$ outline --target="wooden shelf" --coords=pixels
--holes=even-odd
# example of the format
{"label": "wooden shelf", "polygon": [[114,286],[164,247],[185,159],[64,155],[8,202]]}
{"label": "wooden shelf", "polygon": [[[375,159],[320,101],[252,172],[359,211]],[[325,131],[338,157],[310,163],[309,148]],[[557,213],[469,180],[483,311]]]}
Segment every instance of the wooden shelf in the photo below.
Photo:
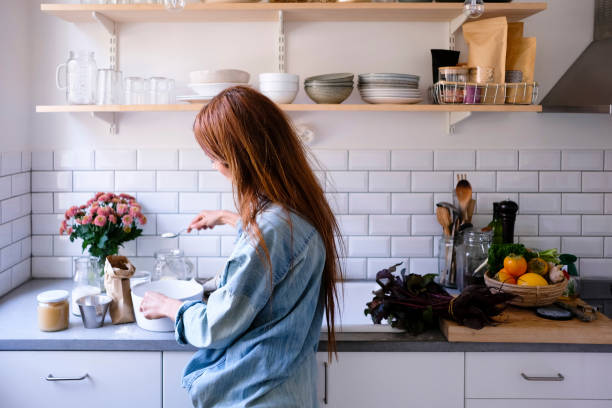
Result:
{"label": "wooden shelf", "polygon": [[[462,15],[463,4],[459,3],[192,3],[180,12],[167,12],[163,5],[149,4],[114,5],[70,4],[41,4],[41,11],[70,22],[95,22],[91,12],[97,12],[117,23],[146,22],[186,22],[209,21],[278,21],[278,11],[283,11],[285,21],[410,21],[449,22]],[[545,10],[547,6],[545,2],[534,2],[530,3],[486,3],[485,12],[481,18],[505,16],[511,21],[518,21]]]}
{"label": "wooden shelf", "polygon": [[[542,105],[465,105],[461,104],[453,105],[435,105],[425,104],[405,105],[383,104],[285,104],[279,106],[285,111],[329,111],[352,112],[542,112]],[[204,105],[202,104],[173,104],[169,105],[40,105],[36,107],[36,112],[47,113],[72,113],[79,112],[102,113],[137,112],[198,112]]]}

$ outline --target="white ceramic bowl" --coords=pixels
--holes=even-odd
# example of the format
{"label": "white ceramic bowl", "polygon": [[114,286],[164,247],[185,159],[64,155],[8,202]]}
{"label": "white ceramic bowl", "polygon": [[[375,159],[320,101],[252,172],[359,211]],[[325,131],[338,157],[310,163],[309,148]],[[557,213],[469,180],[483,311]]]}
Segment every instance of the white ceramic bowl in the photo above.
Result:
{"label": "white ceramic bowl", "polygon": [[221,69],[219,70],[202,70],[190,72],[190,81],[193,83],[220,83],[224,82],[235,83],[248,83],[251,75],[245,71],[233,69]]}
{"label": "white ceramic bowl", "polygon": [[293,91],[261,91],[261,93],[276,103],[281,104],[289,104],[293,102],[297,95],[298,91],[297,89]]}
{"label": "white ceramic bowl", "polygon": [[195,93],[200,96],[208,98],[212,98],[214,97],[224,90],[233,86],[242,85],[246,85],[242,83],[191,83],[187,86]]}
{"label": "white ceramic bowl", "polygon": [[296,91],[300,88],[298,83],[284,82],[265,82],[260,84],[259,89],[262,91]]}
{"label": "white ceramic bowl", "polygon": [[295,74],[285,73],[260,73],[259,76],[259,83],[272,81],[275,82],[292,82],[299,83],[299,76]]}
{"label": "white ceramic bowl", "polygon": [[177,280],[161,280],[148,283],[142,283],[137,285],[132,288],[132,299],[137,325],[143,329],[151,331],[162,332],[174,331],[174,324],[171,319],[167,318],[153,319],[146,319],[140,309],[140,305],[146,292],[152,291],[161,293],[169,297],[183,301],[190,300],[202,300],[203,287],[194,280],[187,281]]}

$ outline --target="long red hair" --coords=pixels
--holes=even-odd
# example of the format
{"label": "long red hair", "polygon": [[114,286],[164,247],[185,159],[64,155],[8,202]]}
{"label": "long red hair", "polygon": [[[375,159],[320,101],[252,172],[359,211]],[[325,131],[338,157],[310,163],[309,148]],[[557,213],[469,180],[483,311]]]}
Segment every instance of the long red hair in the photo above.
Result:
{"label": "long red hair", "polygon": [[194,125],[194,132],[197,142],[208,155],[228,168],[232,176],[233,186],[236,203],[244,228],[258,245],[258,251],[267,258],[268,265],[271,266],[268,250],[256,222],[256,217],[268,203],[278,204],[287,211],[293,211],[311,223],[320,235],[325,246],[326,254],[321,287],[321,297],[325,303],[325,313],[328,337],[328,358],[336,351],[334,326],[335,318],[335,306],[338,300],[336,283],[343,281],[335,237],[341,238],[337,221],[309,164],[304,146],[285,115],[273,101],[249,87],[237,86],[225,90],[215,97],[198,113]]}

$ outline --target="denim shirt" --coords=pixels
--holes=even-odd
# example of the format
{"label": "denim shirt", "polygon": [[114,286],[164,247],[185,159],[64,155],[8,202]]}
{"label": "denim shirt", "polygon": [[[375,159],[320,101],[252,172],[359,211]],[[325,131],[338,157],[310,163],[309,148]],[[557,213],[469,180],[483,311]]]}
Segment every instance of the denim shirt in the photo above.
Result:
{"label": "denim shirt", "polygon": [[[272,276],[265,257],[257,252],[249,235],[240,228],[234,249],[225,266],[218,289],[211,294],[207,302],[184,302],[176,315],[175,332],[177,341],[182,344],[189,343],[199,349],[184,370],[182,384],[188,391],[195,407],[317,407],[315,353],[318,345],[324,307],[320,289],[325,259],[325,248],[320,236],[311,224],[295,214],[286,212],[278,205],[270,205],[256,219],[266,243],[272,266]],[[289,215],[292,227],[286,222]]]}

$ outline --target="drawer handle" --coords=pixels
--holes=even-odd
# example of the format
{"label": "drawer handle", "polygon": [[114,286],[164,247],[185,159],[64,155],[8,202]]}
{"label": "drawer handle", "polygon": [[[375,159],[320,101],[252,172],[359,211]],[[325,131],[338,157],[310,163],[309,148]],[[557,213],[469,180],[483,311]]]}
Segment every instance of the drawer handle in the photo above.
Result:
{"label": "drawer handle", "polygon": [[558,372],[557,376],[553,377],[545,377],[529,376],[523,373],[521,373],[521,375],[525,380],[530,381],[564,381],[564,376]]}
{"label": "drawer handle", "polygon": [[328,363],[326,362],[324,362],[324,394],[323,401],[326,406],[328,403]]}
{"label": "drawer handle", "polygon": [[46,377],[45,378],[46,381],[80,381],[85,379],[89,376],[88,375],[87,373],[80,377],[55,377],[51,374],[50,374]]}

